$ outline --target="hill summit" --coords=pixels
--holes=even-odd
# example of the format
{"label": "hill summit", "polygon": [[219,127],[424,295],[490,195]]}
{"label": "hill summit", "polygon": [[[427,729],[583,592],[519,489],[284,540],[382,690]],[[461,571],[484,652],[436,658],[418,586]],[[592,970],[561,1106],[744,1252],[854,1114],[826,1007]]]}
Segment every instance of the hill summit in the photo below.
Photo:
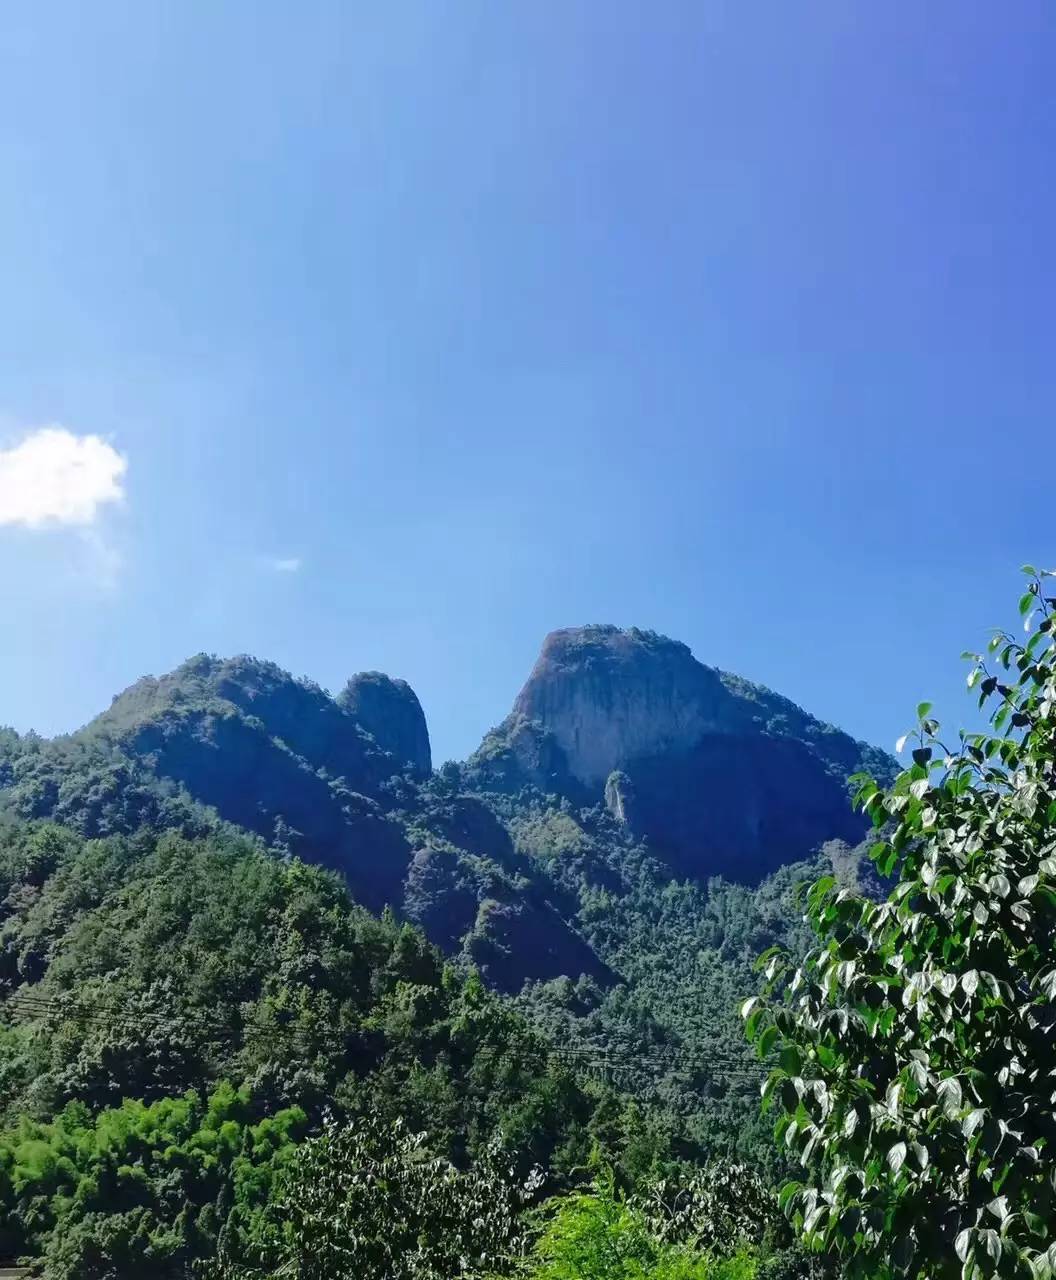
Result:
{"label": "hill summit", "polygon": [[750,882],[834,837],[856,843],[864,833],[864,823],[848,806],[846,777],[862,768],[887,776],[892,763],[881,753],[816,719],[773,691],[698,661],[687,646],[651,631],[596,625],[554,631],[546,638],[538,658],[507,719],[487,736],[469,764],[479,786],[510,792],[528,783],[586,804],[604,799],[613,814],[652,844],[680,873],[698,877],[719,873]]}

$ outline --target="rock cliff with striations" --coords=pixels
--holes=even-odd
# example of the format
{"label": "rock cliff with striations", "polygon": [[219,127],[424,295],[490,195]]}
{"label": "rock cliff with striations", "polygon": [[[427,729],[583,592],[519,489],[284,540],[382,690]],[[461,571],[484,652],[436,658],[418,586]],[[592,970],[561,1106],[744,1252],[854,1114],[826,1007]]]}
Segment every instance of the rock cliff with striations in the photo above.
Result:
{"label": "rock cliff with striations", "polygon": [[590,788],[602,787],[610,773],[634,759],[690,749],[706,734],[724,731],[730,700],[716,671],[697,662],[685,645],[637,628],[621,630],[611,625],[558,630],[547,636],[536,664],[514,705],[514,714],[540,723],[554,735],[572,775]]}
{"label": "rock cliff with striations", "polygon": [[865,826],[849,805],[846,778],[862,767],[883,775],[891,768],[887,758],[763,687],[698,662],[687,646],[649,631],[597,625],[556,631],[547,637],[539,657],[507,720],[489,735],[467,767],[479,786],[510,792],[526,784],[585,803],[600,801],[671,863],[676,873],[700,877],[721,873],[740,880],[755,880],[783,862],[802,857],[831,837],[857,842]]}

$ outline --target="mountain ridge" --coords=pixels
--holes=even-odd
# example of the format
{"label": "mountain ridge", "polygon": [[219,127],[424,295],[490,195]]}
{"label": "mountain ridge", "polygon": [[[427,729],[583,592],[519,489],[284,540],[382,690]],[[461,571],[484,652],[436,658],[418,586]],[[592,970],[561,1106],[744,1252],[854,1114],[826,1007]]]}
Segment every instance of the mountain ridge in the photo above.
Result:
{"label": "mountain ridge", "polygon": [[145,823],[195,835],[224,823],[252,834],[277,856],[295,856],[341,872],[358,899],[374,911],[390,905],[449,953],[478,968],[496,986],[513,992],[524,982],[585,974],[604,987],[614,979],[607,961],[584,941],[579,890],[548,857],[549,827],[521,817],[562,811],[596,853],[581,867],[580,883],[622,892],[622,860],[649,857],[663,876],[706,882],[718,874],[751,885],[835,839],[853,847],[865,830],[847,802],[845,775],[869,762],[871,750],[766,689],[697,662],[687,646],[652,632],[601,625],[552,632],[510,712],[467,761],[432,770],[426,717],[410,685],[376,671],[353,676],[337,696],[262,659],[197,654],[163,677],[141,677],[83,729],[55,740],[9,737],[0,743],[0,803],[23,818],[53,818],[90,837],[133,831]]}

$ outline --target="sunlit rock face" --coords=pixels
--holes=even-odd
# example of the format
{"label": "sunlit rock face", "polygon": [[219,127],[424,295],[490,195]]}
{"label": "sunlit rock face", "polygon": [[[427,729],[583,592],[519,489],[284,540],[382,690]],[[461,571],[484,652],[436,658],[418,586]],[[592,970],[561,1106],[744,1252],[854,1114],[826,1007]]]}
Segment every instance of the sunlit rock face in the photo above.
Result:
{"label": "sunlit rock face", "polygon": [[723,719],[731,701],[716,671],[696,661],[687,646],[650,632],[604,625],[558,630],[547,636],[533,671],[514,704],[514,713],[542,723],[554,736],[573,775],[588,786],[603,786],[610,773],[633,759],[689,749],[706,734],[725,731]]}
{"label": "sunlit rock face", "polygon": [[537,662],[506,720],[490,733],[468,765],[479,784],[510,792],[525,784],[565,795],[578,804],[603,802],[615,818],[651,844],[678,873],[701,877],[720,873],[741,880],[754,881],[785,861],[801,857],[828,839],[859,840],[864,823],[849,807],[846,778],[863,767],[883,774],[890,761],[766,688],[699,662],[685,645],[649,631],[596,625],[555,631],[546,638]]}

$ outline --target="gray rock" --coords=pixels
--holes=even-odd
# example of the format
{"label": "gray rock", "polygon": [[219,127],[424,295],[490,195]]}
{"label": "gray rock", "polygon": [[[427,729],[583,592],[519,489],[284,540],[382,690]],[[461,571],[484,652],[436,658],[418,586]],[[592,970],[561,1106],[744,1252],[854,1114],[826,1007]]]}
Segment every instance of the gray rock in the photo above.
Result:
{"label": "gray rock", "polygon": [[476,786],[514,794],[526,783],[564,796],[575,805],[603,804],[634,835],[644,837],[677,874],[700,877],[718,874],[753,882],[784,862],[805,857],[829,838],[856,844],[864,832],[864,820],[850,809],[847,776],[863,768],[879,776],[890,773],[892,762],[878,752],[810,716],[787,699],[763,687],[697,661],[687,646],[650,631],[596,625],[551,632],[508,718],[490,734],[466,766]]}
{"label": "gray rock", "polygon": [[514,713],[545,725],[562,749],[572,774],[586,785],[600,789],[610,773],[633,759],[689,749],[707,733],[724,731],[731,701],[716,671],[697,662],[687,646],[650,632],[605,625],[558,630],[548,635],[535,666],[514,705]]}

